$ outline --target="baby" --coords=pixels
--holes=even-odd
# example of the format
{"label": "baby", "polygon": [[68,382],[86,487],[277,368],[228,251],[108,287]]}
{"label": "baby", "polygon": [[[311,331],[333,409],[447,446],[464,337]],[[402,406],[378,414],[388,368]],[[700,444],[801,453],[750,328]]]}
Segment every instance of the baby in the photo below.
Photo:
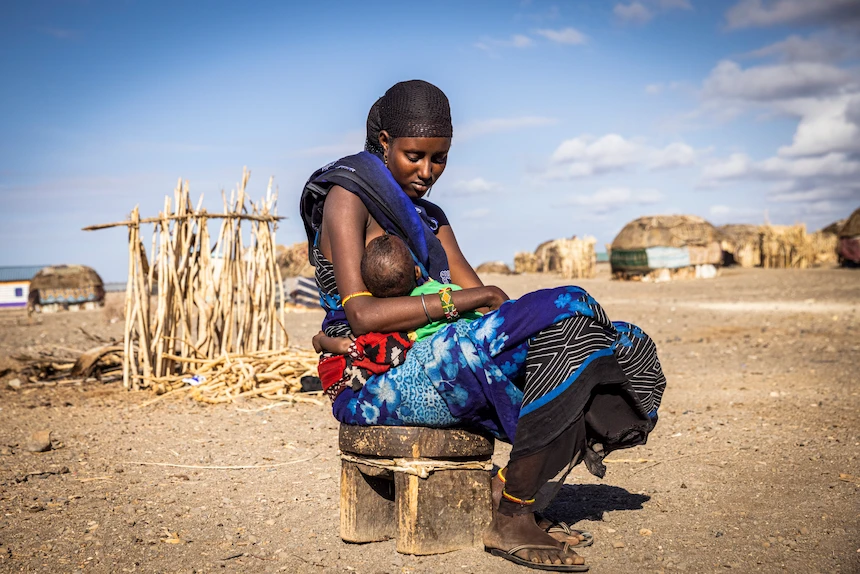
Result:
{"label": "baby", "polygon": [[[372,240],[366,247],[360,266],[362,278],[369,292],[375,297],[383,298],[388,297],[435,295],[444,287],[450,287],[452,291],[461,290],[459,286],[452,284],[443,284],[431,279],[418,287],[417,280],[421,275],[420,270],[414,263],[410,250],[402,239],[393,235],[386,234]],[[346,354],[351,343],[350,339],[343,337],[330,337],[321,332],[313,338],[314,349],[318,352],[326,351],[337,354]],[[411,340],[417,341],[430,337],[447,324],[444,320],[432,322],[417,329],[408,335]],[[474,311],[460,313],[460,319],[472,320],[481,317],[481,313]]]}

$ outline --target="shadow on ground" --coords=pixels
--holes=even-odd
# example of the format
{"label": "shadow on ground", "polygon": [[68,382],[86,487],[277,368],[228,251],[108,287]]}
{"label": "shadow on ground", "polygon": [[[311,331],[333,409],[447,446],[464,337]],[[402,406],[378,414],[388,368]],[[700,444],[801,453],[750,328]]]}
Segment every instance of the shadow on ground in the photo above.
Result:
{"label": "shadow on ground", "polygon": [[650,500],[650,496],[642,494],[635,494],[616,486],[597,484],[569,485],[565,484],[545,512],[546,516],[550,519],[574,524],[582,520],[602,521],[605,512],[620,510],[641,510],[644,503]]}

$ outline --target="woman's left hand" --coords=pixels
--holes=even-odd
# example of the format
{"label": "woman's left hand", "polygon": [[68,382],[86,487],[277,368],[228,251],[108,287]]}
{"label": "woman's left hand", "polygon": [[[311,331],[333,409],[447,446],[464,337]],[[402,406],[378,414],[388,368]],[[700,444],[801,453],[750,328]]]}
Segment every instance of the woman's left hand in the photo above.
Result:
{"label": "woman's left hand", "polygon": [[503,290],[496,286],[486,286],[483,288],[488,290],[490,299],[487,305],[488,311],[494,311],[500,307],[505,302],[509,300],[509,298]]}

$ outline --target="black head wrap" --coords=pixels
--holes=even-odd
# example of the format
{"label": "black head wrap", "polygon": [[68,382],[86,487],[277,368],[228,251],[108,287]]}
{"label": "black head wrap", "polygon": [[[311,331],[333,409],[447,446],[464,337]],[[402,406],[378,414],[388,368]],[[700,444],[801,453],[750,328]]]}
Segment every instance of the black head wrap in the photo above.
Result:
{"label": "black head wrap", "polygon": [[452,137],[453,133],[449,102],[444,93],[434,85],[422,80],[412,80],[395,84],[371,106],[367,121],[367,133],[365,150],[381,157],[384,151],[379,143],[379,133],[384,129],[392,138],[403,137]]}

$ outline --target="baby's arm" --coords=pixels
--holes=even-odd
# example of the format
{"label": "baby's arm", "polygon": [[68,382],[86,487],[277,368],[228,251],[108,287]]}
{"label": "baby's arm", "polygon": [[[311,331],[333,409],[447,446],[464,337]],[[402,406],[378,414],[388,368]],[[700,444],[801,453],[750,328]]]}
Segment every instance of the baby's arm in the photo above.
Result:
{"label": "baby's arm", "polygon": [[342,355],[347,354],[352,341],[346,337],[331,337],[321,331],[311,339],[316,352],[320,353],[325,351],[330,353]]}

